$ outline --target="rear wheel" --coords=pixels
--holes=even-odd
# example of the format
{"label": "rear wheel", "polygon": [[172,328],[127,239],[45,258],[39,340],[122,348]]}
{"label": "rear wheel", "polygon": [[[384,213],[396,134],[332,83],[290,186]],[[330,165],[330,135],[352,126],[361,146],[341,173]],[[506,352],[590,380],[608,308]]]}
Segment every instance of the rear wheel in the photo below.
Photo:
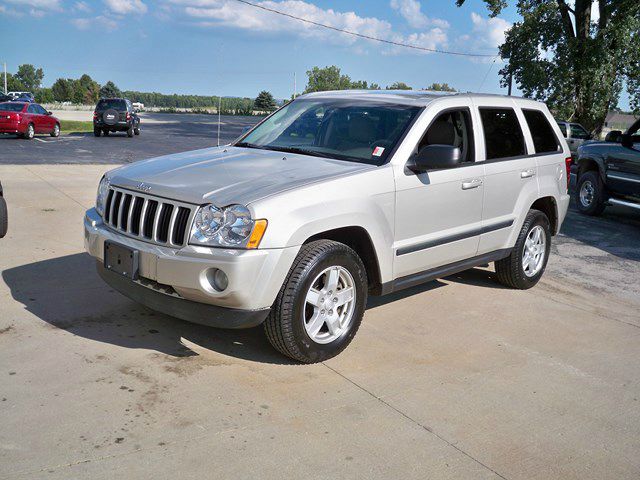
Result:
{"label": "rear wheel", "polygon": [[130,138],[133,137],[134,133],[134,130],[132,126],[130,126],[127,130],[126,132],[128,137]]}
{"label": "rear wheel", "polygon": [[33,124],[29,124],[27,127],[27,129],[23,136],[24,138],[29,140],[33,139],[35,135],[35,131],[34,126]]}
{"label": "rear wheel", "polygon": [[96,137],[100,137],[102,133],[102,130],[98,128],[94,128],[94,136]]}
{"label": "rear wheel", "polygon": [[51,137],[58,137],[60,134],[60,128],[59,124],[56,123],[51,133],[50,134]]}
{"label": "rear wheel", "polygon": [[266,335],[272,345],[283,354],[304,363],[314,363],[324,361],[337,355],[345,349],[354,337],[361,323],[367,299],[367,277],[363,263],[355,251],[341,243],[325,240],[318,240],[303,246],[295,260],[272,308],[271,312],[264,325]]}
{"label": "rear wheel", "polygon": [[104,131],[103,129],[103,134],[104,136],[108,136],[110,132],[108,131],[110,130],[105,129]]}
{"label": "rear wheel", "polygon": [[576,202],[578,210],[586,215],[595,216],[601,215],[605,208],[604,202],[605,200],[604,187],[598,171],[588,171],[579,176],[576,192]]}
{"label": "rear wheel", "polygon": [[8,215],[6,202],[4,198],[0,196],[0,239],[6,235],[8,228]]}
{"label": "rear wheel", "polygon": [[141,128],[137,127],[135,128],[134,129],[134,134],[136,135],[140,135],[140,129]]}
{"label": "rear wheel", "polygon": [[550,223],[548,218],[543,212],[531,209],[528,213],[520,232],[515,245],[509,257],[495,262],[495,267],[498,281],[508,287],[519,289],[528,289],[536,285],[544,273],[550,252],[551,238]]}

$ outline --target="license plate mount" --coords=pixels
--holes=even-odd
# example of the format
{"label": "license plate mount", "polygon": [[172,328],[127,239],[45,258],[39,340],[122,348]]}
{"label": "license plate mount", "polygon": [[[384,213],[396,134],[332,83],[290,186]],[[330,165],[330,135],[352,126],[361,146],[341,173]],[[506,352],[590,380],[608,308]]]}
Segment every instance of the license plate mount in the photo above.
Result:
{"label": "license plate mount", "polygon": [[109,241],[105,241],[104,246],[104,267],[108,270],[133,280],[138,279],[139,259],[139,252],[125,246]]}

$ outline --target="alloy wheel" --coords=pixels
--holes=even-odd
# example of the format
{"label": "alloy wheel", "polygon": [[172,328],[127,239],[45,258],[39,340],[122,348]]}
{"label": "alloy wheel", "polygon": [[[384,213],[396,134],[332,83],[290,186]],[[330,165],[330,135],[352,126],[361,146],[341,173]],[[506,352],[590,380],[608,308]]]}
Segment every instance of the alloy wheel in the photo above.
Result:
{"label": "alloy wheel", "polygon": [[542,226],[537,225],[531,229],[524,244],[522,259],[522,267],[526,276],[530,278],[539,273],[543,266],[546,254],[546,235]]}

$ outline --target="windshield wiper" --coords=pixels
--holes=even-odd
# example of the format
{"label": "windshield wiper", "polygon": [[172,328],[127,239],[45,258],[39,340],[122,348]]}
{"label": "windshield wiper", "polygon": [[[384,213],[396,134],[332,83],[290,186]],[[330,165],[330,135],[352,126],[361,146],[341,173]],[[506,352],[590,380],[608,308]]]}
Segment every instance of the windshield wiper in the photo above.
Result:
{"label": "windshield wiper", "polygon": [[260,148],[262,148],[270,150],[279,151],[287,153],[291,153],[300,154],[319,157],[326,158],[333,158],[333,156],[329,154],[301,148],[297,147],[283,146],[264,146]]}
{"label": "windshield wiper", "polygon": [[247,142],[239,142],[233,145],[236,147],[250,148],[259,149],[264,148],[258,145]]}

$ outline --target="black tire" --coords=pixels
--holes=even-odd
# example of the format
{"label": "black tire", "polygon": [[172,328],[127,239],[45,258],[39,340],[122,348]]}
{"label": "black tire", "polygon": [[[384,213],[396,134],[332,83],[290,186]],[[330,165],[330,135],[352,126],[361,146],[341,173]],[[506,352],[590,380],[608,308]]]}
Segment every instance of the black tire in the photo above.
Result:
{"label": "black tire", "polygon": [[[528,289],[536,285],[545,271],[549,256],[551,243],[550,221],[543,212],[531,209],[528,213],[519,234],[515,245],[509,257],[495,262],[495,266],[497,278],[500,283],[508,287],[523,290]],[[529,276],[525,271],[523,267],[523,259],[525,244],[530,232],[537,226],[542,227],[545,237],[544,259],[540,269],[535,275]]]}
{"label": "black tire", "polygon": [[59,137],[60,133],[60,125],[56,123],[54,127],[54,128],[50,134],[51,137]]}
{"label": "black tire", "polygon": [[130,138],[134,136],[133,126],[132,128],[132,126],[128,128],[126,132],[128,137]]}
{"label": "black tire", "polygon": [[140,129],[141,128],[137,127],[135,128],[134,129],[134,133],[136,136],[140,135]]}
{"label": "black tire", "polygon": [[104,131],[103,129],[103,134],[105,137],[109,135],[110,131],[106,129]]}
{"label": "black tire", "polygon": [[8,230],[8,212],[6,202],[4,197],[0,197],[0,238],[4,237]]}
{"label": "black tire", "polygon": [[[579,176],[575,192],[575,200],[578,210],[582,213],[591,216],[598,216],[602,214],[605,208],[605,191],[604,186],[598,171],[587,171]],[[584,188],[587,194],[583,197],[581,193]]]}
{"label": "black tire", "polygon": [[96,137],[100,137],[102,133],[102,130],[98,128],[95,128],[94,126],[94,136]]}
{"label": "black tire", "polygon": [[31,140],[35,137],[35,129],[33,124],[29,124],[26,131],[23,136],[24,139]]}
{"label": "black tire", "polygon": [[[366,271],[361,259],[352,249],[342,243],[326,240],[318,240],[302,246],[272,307],[270,314],[264,324],[266,336],[275,349],[287,356],[303,363],[315,363],[324,361],[337,355],[345,349],[354,337],[360,325],[364,314],[367,298],[368,288]],[[307,307],[306,296],[317,276],[330,266],[340,266],[347,270],[354,280],[355,294],[355,303],[350,324],[339,337],[326,344],[316,343],[309,335],[305,327],[304,312]]]}

